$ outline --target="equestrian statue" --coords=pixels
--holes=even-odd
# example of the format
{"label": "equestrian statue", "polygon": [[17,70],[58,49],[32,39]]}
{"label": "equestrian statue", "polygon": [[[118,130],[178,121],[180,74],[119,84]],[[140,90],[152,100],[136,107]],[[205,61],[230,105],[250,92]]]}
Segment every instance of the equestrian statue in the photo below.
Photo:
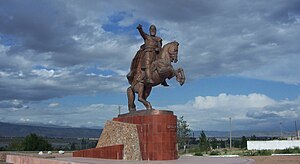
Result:
{"label": "equestrian statue", "polygon": [[138,96],[138,100],[145,106],[148,111],[153,109],[150,103],[146,100],[150,94],[153,87],[158,85],[169,86],[166,81],[166,79],[170,79],[175,76],[180,85],[183,85],[185,81],[185,77],[184,72],[182,68],[174,69],[171,63],[174,62],[175,64],[178,60],[178,49],[179,43],[175,41],[165,44],[162,48],[162,39],[156,35],[156,27],[153,25],[151,25],[149,30],[150,34],[145,33],[143,30],[142,25],[138,24],[137,28],[140,34],[144,40],[144,43],[137,52],[131,63],[130,71],[127,75],[127,78],[130,85],[127,90],[128,106],[129,112],[136,111],[136,106],[134,102],[135,98],[135,92]]}

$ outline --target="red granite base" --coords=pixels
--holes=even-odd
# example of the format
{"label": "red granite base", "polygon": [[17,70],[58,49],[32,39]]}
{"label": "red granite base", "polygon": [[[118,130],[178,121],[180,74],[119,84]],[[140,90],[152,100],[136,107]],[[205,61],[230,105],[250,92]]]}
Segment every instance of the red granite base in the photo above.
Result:
{"label": "red granite base", "polygon": [[74,152],[73,153],[73,157],[80,157],[97,158],[114,159],[123,159],[123,153],[124,145],[115,145],[113,146],[109,146],[98,148],[87,149]]}
{"label": "red granite base", "polygon": [[120,115],[112,120],[117,121],[124,122],[128,123],[137,124],[139,136],[141,154],[143,160],[173,160],[178,158],[177,151],[177,131],[176,127],[177,123],[177,117],[171,111],[167,111],[157,110],[149,111],[143,110],[145,111],[137,111],[132,113]]}
{"label": "red granite base", "polygon": [[[173,160],[178,159],[177,142],[177,128],[176,130],[177,122],[177,117],[171,111],[155,110],[142,110],[138,111],[132,112],[125,114],[120,115],[112,120],[126,123],[137,124],[138,137],[140,146],[140,152],[143,160]],[[113,146],[109,146],[90,149],[78,151],[73,153],[73,157],[89,157],[94,158],[117,159],[123,159],[124,145],[115,145]]]}

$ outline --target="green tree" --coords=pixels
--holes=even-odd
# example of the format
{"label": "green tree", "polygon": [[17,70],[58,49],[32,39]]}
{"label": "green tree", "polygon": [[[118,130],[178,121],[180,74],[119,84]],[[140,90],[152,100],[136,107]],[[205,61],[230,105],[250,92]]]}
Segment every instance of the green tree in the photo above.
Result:
{"label": "green tree", "polygon": [[200,151],[202,152],[206,152],[210,150],[210,148],[209,141],[207,139],[205,134],[203,130],[202,131],[200,135],[199,141]]}
{"label": "green tree", "polygon": [[83,137],[80,143],[81,149],[87,149],[87,142]]}
{"label": "green tree", "polygon": [[70,147],[71,150],[76,150],[76,145],[73,141]]}
{"label": "green tree", "polygon": [[8,150],[11,151],[18,151],[23,150],[22,144],[22,140],[15,139],[13,140],[9,143]]}
{"label": "green tree", "polygon": [[211,146],[214,150],[215,149],[218,147],[218,142],[216,138],[214,137],[212,138],[210,143],[212,144],[210,144]]}
{"label": "green tree", "polygon": [[32,133],[25,137],[24,141],[22,142],[22,146],[23,150],[28,151],[43,151],[52,150],[52,148],[50,144],[45,140],[41,137],[36,135],[37,134]]}
{"label": "green tree", "polygon": [[222,140],[220,141],[221,145],[221,148],[225,148],[226,146],[226,142]]}
{"label": "green tree", "polygon": [[243,136],[241,140],[241,148],[247,148],[247,140],[245,136]]}
{"label": "green tree", "polygon": [[178,120],[177,118],[177,140],[178,146],[179,148],[183,148],[184,145],[188,144],[189,139],[189,135],[191,131],[188,124],[187,123],[184,119],[182,115]]}
{"label": "green tree", "polygon": [[233,140],[233,147],[237,148],[241,148],[241,141],[239,140]]}
{"label": "green tree", "polygon": [[258,139],[257,138],[255,135],[252,135],[250,138],[250,140],[254,141]]}

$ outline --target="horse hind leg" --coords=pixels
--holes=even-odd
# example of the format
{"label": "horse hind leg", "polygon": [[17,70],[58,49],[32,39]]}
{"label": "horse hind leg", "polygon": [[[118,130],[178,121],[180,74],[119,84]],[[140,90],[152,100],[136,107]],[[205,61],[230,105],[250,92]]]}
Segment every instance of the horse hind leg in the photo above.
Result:
{"label": "horse hind leg", "polygon": [[130,87],[132,86],[128,87],[127,91],[128,103],[128,108],[129,112],[134,111],[136,111],[136,105],[134,103],[135,98],[135,94],[132,87]]}

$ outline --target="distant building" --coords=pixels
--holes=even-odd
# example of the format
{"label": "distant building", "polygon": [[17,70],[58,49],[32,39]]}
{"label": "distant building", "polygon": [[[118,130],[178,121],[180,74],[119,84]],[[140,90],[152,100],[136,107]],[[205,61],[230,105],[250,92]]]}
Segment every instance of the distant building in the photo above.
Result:
{"label": "distant building", "polygon": [[247,149],[250,150],[274,150],[278,149],[281,150],[291,148],[300,147],[300,140],[273,140],[269,141],[247,141]]}

